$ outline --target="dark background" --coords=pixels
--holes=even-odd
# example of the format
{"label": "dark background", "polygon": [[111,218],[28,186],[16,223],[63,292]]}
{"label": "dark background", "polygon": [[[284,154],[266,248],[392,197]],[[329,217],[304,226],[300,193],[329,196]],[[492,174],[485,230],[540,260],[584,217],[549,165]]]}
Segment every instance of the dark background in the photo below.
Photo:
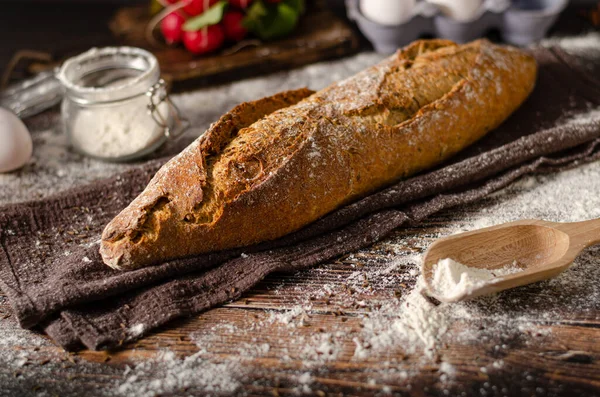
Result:
{"label": "dark background", "polygon": [[[77,54],[94,46],[118,45],[108,27],[108,22],[117,9],[125,4],[148,3],[148,0],[73,0],[67,1],[45,0],[30,1],[20,0],[0,0],[0,75],[3,73],[9,61],[17,51],[26,49],[42,51],[51,53],[55,59],[61,59],[66,56]],[[572,5],[561,16],[551,33],[563,35],[573,34],[593,29],[591,23],[580,15],[582,7]],[[581,3],[593,4],[598,2],[591,0],[578,0],[572,4]]]}

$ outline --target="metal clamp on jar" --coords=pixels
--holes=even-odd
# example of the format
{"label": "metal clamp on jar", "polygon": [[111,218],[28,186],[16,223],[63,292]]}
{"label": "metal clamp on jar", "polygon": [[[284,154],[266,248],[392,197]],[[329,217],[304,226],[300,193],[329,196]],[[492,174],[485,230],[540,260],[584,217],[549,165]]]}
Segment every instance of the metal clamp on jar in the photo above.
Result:
{"label": "metal clamp on jar", "polygon": [[[56,103],[56,97],[62,94],[61,114],[65,131],[73,148],[84,155],[107,161],[125,161],[135,159],[154,151],[168,139],[180,136],[189,126],[188,120],[182,117],[178,109],[169,98],[156,58],[148,51],[131,47],[109,47],[100,49],[93,49],[67,60],[56,72],[56,78],[46,78],[24,83],[5,92],[0,102],[22,117],[39,111]],[[44,92],[44,97],[36,96],[35,92]]]}

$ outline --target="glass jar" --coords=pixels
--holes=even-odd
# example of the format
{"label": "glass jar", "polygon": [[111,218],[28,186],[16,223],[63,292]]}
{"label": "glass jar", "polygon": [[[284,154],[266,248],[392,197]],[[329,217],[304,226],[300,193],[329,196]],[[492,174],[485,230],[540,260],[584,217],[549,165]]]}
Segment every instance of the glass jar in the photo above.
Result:
{"label": "glass jar", "polygon": [[126,161],[141,157],[155,150],[169,138],[178,136],[186,130],[189,125],[169,98],[164,82],[161,78],[158,62],[152,54],[142,49],[130,47],[108,47],[100,49],[92,49],[65,62],[57,73],[57,77],[64,88],[64,96],[61,107],[62,117],[65,131],[73,148],[84,155],[107,161]]}

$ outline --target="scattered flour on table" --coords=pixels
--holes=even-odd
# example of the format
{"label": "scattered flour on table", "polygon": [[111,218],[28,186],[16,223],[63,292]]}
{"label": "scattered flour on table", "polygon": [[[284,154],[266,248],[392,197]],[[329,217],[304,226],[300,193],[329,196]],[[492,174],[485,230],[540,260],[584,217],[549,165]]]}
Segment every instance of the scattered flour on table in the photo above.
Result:
{"label": "scattered flour on table", "polygon": [[39,358],[40,354],[36,352],[43,347],[54,346],[47,339],[29,331],[23,329],[19,327],[15,320],[10,318],[0,320],[0,365],[15,370],[22,368],[29,362]]}
{"label": "scattered flour on table", "polygon": [[[122,370],[118,368],[107,367],[101,364],[89,362],[59,349],[47,338],[36,333],[21,328],[13,317],[3,318],[4,314],[0,314],[0,397],[27,396],[65,396],[78,395],[81,391],[81,385],[76,382],[61,382],[56,380],[80,377],[91,378],[99,373],[109,377],[122,376]],[[107,390],[104,394],[112,395],[112,390]]]}
{"label": "scattered flour on table", "polygon": [[584,35],[580,36],[553,37],[542,40],[541,44],[546,47],[555,46],[559,46],[568,51],[576,54],[583,52],[587,54],[590,50],[595,51],[600,55],[600,33],[592,31]]}
{"label": "scattered flour on table", "polygon": [[0,174],[0,205],[11,203],[40,199],[54,193],[110,176],[126,170],[132,166],[128,164],[119,164],[105,163],[82,156],[70,150],[65,136],[60,129],[56,127],[37,131],[32,129],[32,136],[34,147],[32,159],[24,168],[15,172],[6,174]]}
{"label": "scattered flour on table", "polygon": [[179,392],[184,389],[190,392],[199,391],[207,393],[229,394],[235,392],[240,386],[239,381],[235,379],[235,375],[239,374],[241,370],[240,364],[230,361],[222,363],[215,363],[203,358],[202,351],[183,358],[178,357],[174,352],[166,351],[158,354],[155,359],[145,361],[126,370],[124,374],[125,378],[117,387],[118,394],[125,396],[148,397]]}
{"label": "scattered flour on table", "polygon": [[451,364],[447,362],[441,362],[439,370],[442,374],[442,376],[440,377],[442,381],[446,381],[453,378],[456,374],[456,368]]}
{"label": "scattered flour on table", "polygon": [[354,358],[359,360],[368,358],[374,354],[378,354],[401,347],[404,352],[410,354],[421,353],[428,359],[433,359],[436,352],[436,345],[440,335],[444,334],[449,327],[448,319],[435,309],[434,304],[427,300],[423,293],[423,283],[420,277],[413,289],[401,302],[384,303],[380,309],[362,321],[362,333],[352,340],[357,345],[354,354]]}
{"label": "scattered flour on table", "polygon": [[127,330],[127,333],[133,337],[139,336],[140,335],[144,332],[145,328],[145,326],[143,323],[139,323],[135,325],[134,325]]}
{"label": "scattered flour on table", "polygon": [[568,53],[575,56],[582,56],[588,59],[594,60],[597,62],[589,62],[581,66],[591,73],[591,76],[598,75],[598,60],[600,60],[600,33],[592,31],[584,35],[578,36],[552,37],[552,38],[544,39],[541,44],[548,47],[555,46],[559,46]]}

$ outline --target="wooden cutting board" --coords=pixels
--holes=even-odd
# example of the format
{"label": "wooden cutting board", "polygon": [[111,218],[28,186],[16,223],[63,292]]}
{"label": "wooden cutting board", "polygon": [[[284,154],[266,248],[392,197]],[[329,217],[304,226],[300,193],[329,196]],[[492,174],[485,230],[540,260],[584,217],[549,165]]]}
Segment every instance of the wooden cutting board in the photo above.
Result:
{"label": "wooden cutting board", "polygon": [[158,59],[163,77],[177,86],[185,80],[187,88],[192,81],[196,85],[205,85],[219,83],[295,67],[334,57],[339,57],[357,52],[359,45],[359,40],[357,35],[347,23],[330,11],[323,7],[310,7],[309,11],[303,16],[297,29],[292,35],[282,39],[245,47],[233,53],[227,48],[215,54],[199,56],[190,53],[181,46],[169,47],[150,43],[145,36],[145,29],[151,19],[146,6],[123,8],[117,12],[110,24],[110,28],[122,45],[129,45],[144,48],[151,51]]}

